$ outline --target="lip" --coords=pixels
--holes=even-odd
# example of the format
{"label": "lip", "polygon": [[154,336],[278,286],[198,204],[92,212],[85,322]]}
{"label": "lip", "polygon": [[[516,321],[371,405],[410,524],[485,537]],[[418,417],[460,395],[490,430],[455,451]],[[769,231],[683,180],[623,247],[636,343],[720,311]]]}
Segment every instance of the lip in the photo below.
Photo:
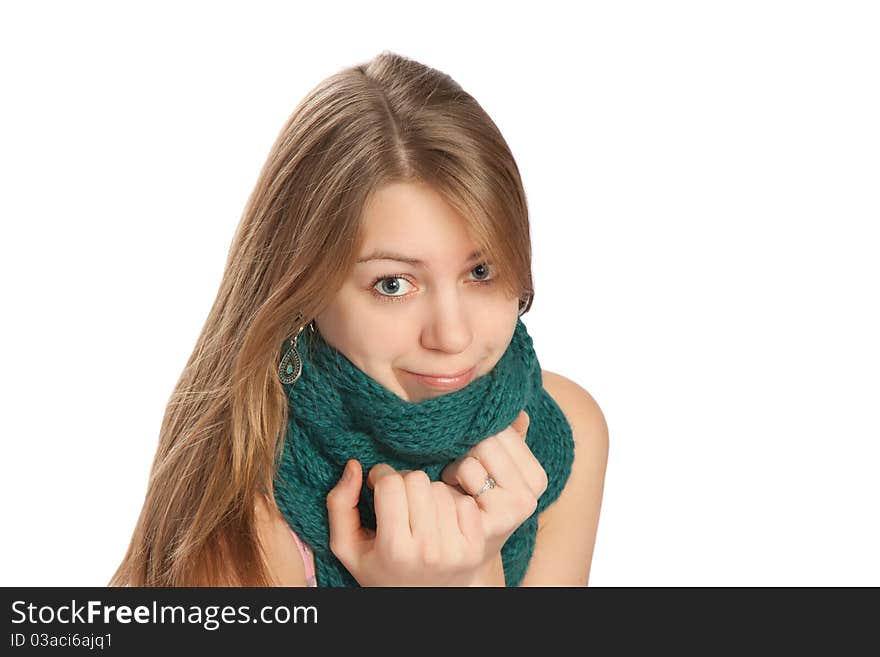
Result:
{"label": "lip", "polygon": [[473,376],[475,370],[475,366],[467,370],[452,375],[436,376],[432,376],[420,374],[404,370],[422,383],[434,389],[447,391],[460,389],[469,383]]}

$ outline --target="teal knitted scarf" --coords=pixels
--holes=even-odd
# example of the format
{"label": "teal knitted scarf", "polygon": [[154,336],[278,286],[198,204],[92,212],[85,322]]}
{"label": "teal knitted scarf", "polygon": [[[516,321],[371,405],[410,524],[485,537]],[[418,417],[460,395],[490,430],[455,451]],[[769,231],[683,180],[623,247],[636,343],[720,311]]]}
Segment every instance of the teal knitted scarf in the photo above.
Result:
{"label": "teal knitted scarf", "polygon": [[522,408],[531,418],[525,441],[548,475],[548,487],[539,499],[535,512],[511,534],[501,550],[506,586],[519,586],[534,550],[538,514],[557,499],[569,477],[574,456],[573,432],[559,407],[543,387],[541,369],[525,325],[519,318],[509,346],[491,371],[458,390],[417,402],[406,401],[371,378],[316,333],[304,329],[297,338],[297,348],[303,359],[301,377],[291,385],[283,384],[289,400],[289,417],[282,459],[277,464],[274,494],[279,510],[299,537],[314,550],[317,585],[329,587],[360,586],[330,549],[326,496],[336,484],[348,459],[360,460],[365,479],[358,504],[362,526],[376,529],[372,490],[366,486],[366,476],[374,465],[383,461],[398,470],[424,470],[432,481],[440,480],[440,473],[450,462],[465,455],[472,446],[510,426]]}

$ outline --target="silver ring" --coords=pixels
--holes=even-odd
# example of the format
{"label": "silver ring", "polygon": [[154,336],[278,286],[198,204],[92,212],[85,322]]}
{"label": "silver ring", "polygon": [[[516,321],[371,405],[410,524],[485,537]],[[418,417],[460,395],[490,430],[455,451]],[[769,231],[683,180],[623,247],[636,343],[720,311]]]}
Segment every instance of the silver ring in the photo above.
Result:
{"label": "silver ring", "polygon": [[485,482],[482,487],[477,493],[472,496],[476,498],[488,490],[495,487],[497,485],[494,479],[490,476],[488,476]]}

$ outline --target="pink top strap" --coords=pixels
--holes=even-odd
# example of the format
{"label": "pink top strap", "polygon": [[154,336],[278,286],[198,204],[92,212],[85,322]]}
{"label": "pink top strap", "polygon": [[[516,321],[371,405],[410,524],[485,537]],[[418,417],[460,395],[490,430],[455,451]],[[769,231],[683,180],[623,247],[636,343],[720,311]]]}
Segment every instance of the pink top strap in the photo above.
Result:
{"label": "pink top strap", "polygon": [[299,549],[304,563],[307,586],[312,587],[317,587],[313,553],[310,547],[301,540],[291,527],[291,532]]}

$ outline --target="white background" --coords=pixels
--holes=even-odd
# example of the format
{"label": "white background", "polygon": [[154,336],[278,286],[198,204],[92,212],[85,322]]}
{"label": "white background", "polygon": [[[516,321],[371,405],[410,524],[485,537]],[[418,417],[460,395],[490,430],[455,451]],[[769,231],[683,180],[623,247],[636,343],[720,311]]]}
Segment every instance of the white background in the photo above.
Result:
{"label": "white background", "polygon": [[607,480],[590,581],[595,586],[880,585],[878,401],[880,392],[878,221],[880,217],[880,24],[875,2],[623,2],[603,3],[327,3],[322,10],[302,3],[6,3],[0,11],[0,116],[2,349],[2,585],[105,585],[124,553],[141,507],[164,408],[214,299],[235,227],[271,144],[298,101],[324,77],[390,49],[448,73],[478,100],[501,128],[521,168],[531,211],[536,299],[526,321],[543,367],[568,376],[590,391],[603,409],[611,432]]}

